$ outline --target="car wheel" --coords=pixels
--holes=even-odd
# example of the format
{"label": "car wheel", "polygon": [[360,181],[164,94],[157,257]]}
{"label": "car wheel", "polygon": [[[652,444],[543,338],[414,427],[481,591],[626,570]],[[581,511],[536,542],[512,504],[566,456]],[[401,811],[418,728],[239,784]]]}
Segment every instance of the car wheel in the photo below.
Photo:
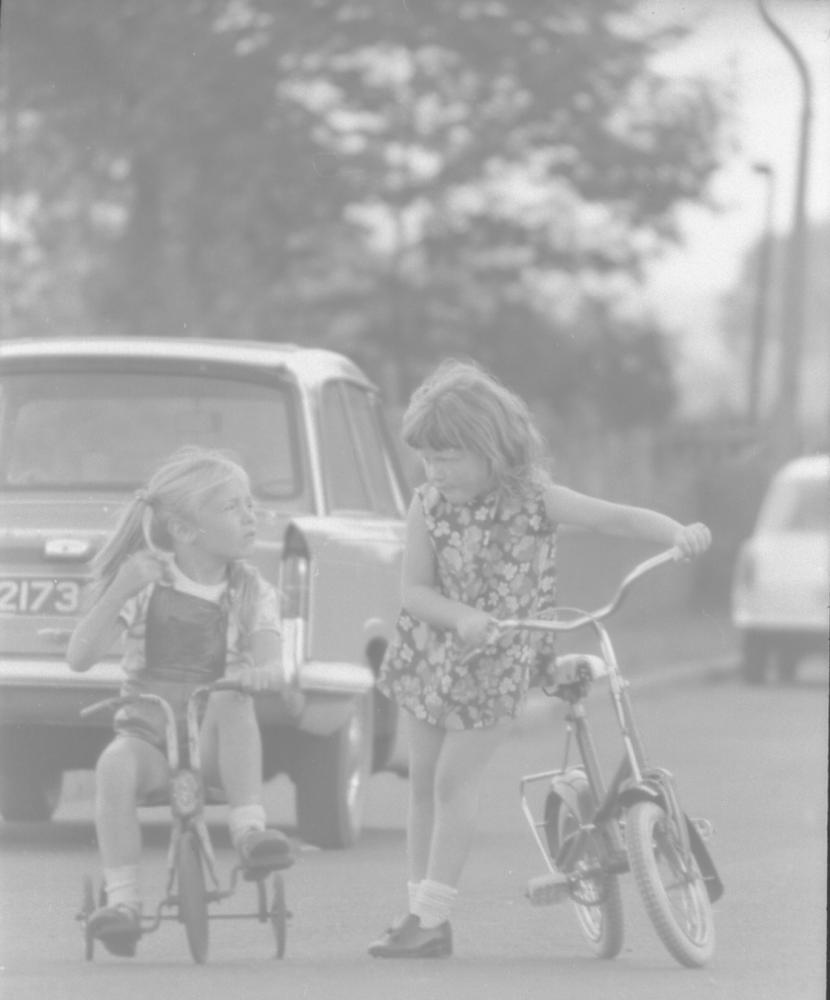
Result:
{"label": "car wheel", "polygon": [[396,745],[397,739],[398,709],[395,703],[375,689],[373,696],[374,732],[374,742],[373,771],[381,771],[388,765]]}
{"label": "car wheel", "polygon": [[742,638],[741,665],[741,675],[746,683],[752,685],[759,685],[765,682],[770,653],[769,643],[767,639],[755,632],[745,632]]}
{"label": "car wheel", "polygon": [[371,696],[365,695],[355,700],[347,722],[330,737],[317,737],[305,734],[300,746],[295,771],[297,821],[298,831],[302,839],[323,848],[334,849],[352,846],[361,832],[365,798],[373,757],[373,706]]}
{"label": "car wheel", "polygon": [[4,751],[0,771],[0,813],[7,822],[46,822],[50,820],[60,801],[63,772],[57,766],[42,762],[20,759],[19,755],[9,756]]}
{"label": "car wheel", "polygon": [[779,681],[783,684],[794,683],[799,665],[801,651],[795,641],[789,641],[785,636],[778,645],[776,666]]}

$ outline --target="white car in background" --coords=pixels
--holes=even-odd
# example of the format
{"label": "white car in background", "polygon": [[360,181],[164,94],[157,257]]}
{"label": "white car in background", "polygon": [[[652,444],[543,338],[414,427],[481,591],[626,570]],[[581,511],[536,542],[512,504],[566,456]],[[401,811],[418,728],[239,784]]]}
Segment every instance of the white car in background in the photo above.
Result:
{"label": "white car in background", "polygon": [[760,684],[765,680],[770,667],[774,667],[781,681],[792,681],[802,658],[813,653],[828,657],[830,579],[830,455],[814,455],[790,461],[774,476],[762,504],[753,534],[743,543],[736,564],[732,594],[732,619],[742,638],[742,675],[749,684]]}

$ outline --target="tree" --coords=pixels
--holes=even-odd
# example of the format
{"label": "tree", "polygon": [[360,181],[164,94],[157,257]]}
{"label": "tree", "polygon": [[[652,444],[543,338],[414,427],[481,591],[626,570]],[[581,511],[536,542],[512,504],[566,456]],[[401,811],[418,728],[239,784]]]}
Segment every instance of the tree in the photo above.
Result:
{"label": "tree", "polygon": [[[515,0],[510,4],[449,0],[311,0],[293,5],[254,0],[74,0],[8,0],[4,6],[6,143],[19,167],[9,186],[16,211],[32,196],[38,208],[29,243],[42,251],[63,225],[73,239],[52,244],[51,255],[79,262],[87,322],[93,329],[312,340],[349,350],[375,372],[392,371],[401,394],[437,353],[463,352],[511,369],[517,389],[545,393],[558,378],[564,407],[577,376],[602,385],[610,341],[625,355],[654,362],[647,378],[669,381],[659,336],[613,320],[621,290],[638,279],[643,261],[676,235],[673,212],[684,199],[703,199],[708,178],[719,163],[719,97],[708,84],[669,81],[653,71],[648,57],[681,34],[637,18],[635,0]],[[661,413],[670,390],[663,385],[646,415]],[[30,298],[14,322],[37,326]],[[48,165],[43,178],[28,169],[38,159]],[[24,284],[21,265],[13,274],[16,287]]]}

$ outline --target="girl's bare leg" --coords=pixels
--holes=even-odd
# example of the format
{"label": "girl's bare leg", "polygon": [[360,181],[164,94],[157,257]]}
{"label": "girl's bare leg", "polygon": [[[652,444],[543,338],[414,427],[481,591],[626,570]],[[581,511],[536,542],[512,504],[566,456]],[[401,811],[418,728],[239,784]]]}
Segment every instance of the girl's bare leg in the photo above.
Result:
{"label": "girl's bare leg", "polygon": [[232,841],[245,865],[258,864],[285,867],[292,862],[290,843],[279,831],[266,829],[266,814],[262,799],[262,745],[252,697],[231,692],[216,692],[210,698],[203,722],[200,741],[203,771],[207,778],[218,775],[229,804],[229,826]]}
{"label": "girl's bare leg", "polygon": [[167,785],[169,778],[167,761],[161,751],[144,740],[130,736],[119,735],[104,750],[96,766],[96,792],[95,815],[96,831],[104,869],[112,869],[139,865],[141,849],[141,834],[136,805],[140,798]]}
{"label": "girl's bare leg", "polygon": [[260,803],[262,796],[262,749],[260,732],[251,697],[233,692],[215,692],[209,699],[201,733],[202,768],[207,778],[219,778],[231,809]]}
{"label": "girl's bare leg", "polygon": [[409,753],[409,799],[407,824],[408,878],[411,883],[417,883],[426,877],[433,831],[436,769],[446,733],[443,729],[416,719],[407,713]]}
{"label": "girl's bare leg", "polygon": [[433,826],[426,876],[430,881],[453,887],[457,886],[470,849],[476,825],[482,779],[487,765],[495,751],[510,731],[510,725],[503,724],[487,728],[445,732],[435,775],[435,800]]}

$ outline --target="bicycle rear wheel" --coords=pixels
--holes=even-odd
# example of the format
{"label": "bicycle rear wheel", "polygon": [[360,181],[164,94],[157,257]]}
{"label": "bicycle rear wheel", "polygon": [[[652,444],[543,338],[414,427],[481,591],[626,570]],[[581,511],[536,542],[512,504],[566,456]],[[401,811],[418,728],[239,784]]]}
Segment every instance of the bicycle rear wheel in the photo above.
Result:
{"label": "bicycle rear wheel", "polygon": [[643,801],[634,804],[628,812],[626,822],[627,848],[634,878],[650,919],[659,937],[672,956],[681,964],[688,967],[702,967],[713,955],[715,942],[714,921],[711,905],[703,879],[694,858],[690,855],[684,870],[682,845],[665,810],[655,802]]}
{"label": "bicycle rear wheel", "polygon": [[201,847],[198,836],[193,830],[186,830],[180,838],[177,851],[176,864],[178,891],[178,918],[184,923],[189,947],[193,960],[202,965],[207,959],[209,940],[207,898],[203,871]]}
{"label": "bicycle rear wheel", "polygon": [[[618,877],[601,870],[600,860],[601,856],[597,832],[586,832],[582,837],[582,845],[575,860],[565,873],[578,876],[570,888],[570,901],[583,935],[596,956],[605,959],[612,959],[620,953],[624,938],[624,922],[622,900]],[[581,819],[566,802],[555,793],[551,793],[546,803],[545,816],[549,848],[554,859],[580,834]],[[576,785],[581,812],[586,816],[591,802],[587,779]]]}

